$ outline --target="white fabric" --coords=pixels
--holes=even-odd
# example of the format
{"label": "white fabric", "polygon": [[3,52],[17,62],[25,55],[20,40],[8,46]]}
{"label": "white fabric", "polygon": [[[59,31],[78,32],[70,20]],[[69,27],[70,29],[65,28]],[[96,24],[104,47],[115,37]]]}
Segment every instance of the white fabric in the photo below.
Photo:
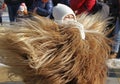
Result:
{"label": "white fabric", "polygon": [[108,59],[106,62],[106,63],[109,68],[113,68],[120,69],[120,59]]}
{"label": "white fabric", "polygon": [[63,23],[69,25],[73,25],[75,29],[76,28],[79,30],[81,38],[84,40],[85,40],[85,32],[83,24],[79,23],[81,22],[73,21],[68,21],[65,23]]}
{"label": "white fabric", "polygon": [[73,14],[74,16],[75,17],[76,17],[73,11],[71,8],[63,4],[56,4],[58,5],[54,7],[53,10],[53,16],[55,21],[59,23],[62,23],[65,16],[71,14]]}
{"label": "white fabric", "polygon": [[109,15],[110,10],[109,6],[105,3],[101,3],[102,7],[102,10],[100,12],[102,16],[101,17],[107,18]]}
{"label": "white fabric", "polygon": [[18,10],[18,16],[24,16],[24,12],[27,10],[27,5],[26,7],[25,3],[21,3],[21,4]]}
{"label": "white fabric", "polygon": [[0,63],[0,67],[9,67],[7,65]]}
{"label": "white fabric", "polygon": [[76,28],[78,28],[80,32],[81,36],[82,39],[85,40],[85,33],[83,24],[79,23],[80,22],[75,22]]}
{"label": "white fabric", "polygon": [[19,8],[19,11],[23,11],[28,9],[27,8],[25,4],[26,3],[22,3]]}

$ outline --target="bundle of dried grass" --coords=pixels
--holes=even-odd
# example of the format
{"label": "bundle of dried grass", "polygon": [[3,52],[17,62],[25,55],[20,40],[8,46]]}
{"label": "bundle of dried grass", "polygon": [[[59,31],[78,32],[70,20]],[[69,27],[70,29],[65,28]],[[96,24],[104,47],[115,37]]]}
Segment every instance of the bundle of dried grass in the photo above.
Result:
{"label": "bundle of dried grass", "polygon": [[60,26],[56,24],[52,21],[48,19],[41,17],[37,17],[33,20],[29,20],[23,21],[27,24],[22,25],[22,27],[17,26],[19,25],[13,25],[14,28],[0,28],[0,61],[5,64],[9,66],[10,66],[10,71],[14,72],[17,75],[21,76],[26,84],[104,84],[106,79],[107,73],[106,75],[107,69],[105,62],[108,57],[110,50],[110,46],[109,48],[110,41],[105,35],[105,29],[107,21],[105,19],[104,21],[97,16],[99,15],[89,16],[88,16],[84,14],[80,17],[79,17],[78,21],[84,25],[85,31],[85,37],[84,41],[81,37],[80,31],[75,27],[77,26],[73,25],[67,24]]}

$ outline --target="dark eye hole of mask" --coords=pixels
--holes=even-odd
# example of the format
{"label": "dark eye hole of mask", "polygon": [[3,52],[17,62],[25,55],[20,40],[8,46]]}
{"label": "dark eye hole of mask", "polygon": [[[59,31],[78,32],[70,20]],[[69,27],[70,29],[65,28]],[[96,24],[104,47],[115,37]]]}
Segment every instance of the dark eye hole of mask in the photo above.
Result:
{"label": "dark eye hole of mask", "polygon": [[26,53],[24,53],[21,55],[23,59],[28,60],[28,56],[30,56]]}

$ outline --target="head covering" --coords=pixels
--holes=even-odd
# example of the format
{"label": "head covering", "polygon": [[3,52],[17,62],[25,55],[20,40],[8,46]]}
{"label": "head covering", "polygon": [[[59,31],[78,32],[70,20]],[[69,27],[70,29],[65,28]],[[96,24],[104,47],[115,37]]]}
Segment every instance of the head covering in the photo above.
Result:
{"label": "head covering", "polygon": [[25,3],[21,3],[20,8],[19,6],[19,11],[23,11],[27,8],[26,7]]}
{"label": "head covering", "polygon": [[62,4],[58,3],[60,4],[56,4],[58,5],[54,7],[53,10],[53,16],[56,22],[61,23],[62,23],[64,18],[66,15],[73,14],[74,17],[76,18],[76,17],[72,9],[66,5]]}
{"label": "head covering", "polygon": [[21,3],[22,6],[26,6],[25,3]]}
{"label": "head covering", "polygon": [[25,3],[21,3],[21,5],[19,7],[18,12],[18,16],[23,16],[27,14],[28,14],[26,4]]}
{"label": "head covering", "polygon": [[[74,14],[73,15],[75,18],[75,19],[76,20],[67,22],[67,24],[72,24],[76,26],[76,28],[78,28],[80,32],[81,36],[84,41],[85,37],[84,27],[81,23],[77,22],[76,18],[75,14],[71,8],[66,5],[62,4],[57,4],[58,5],[53,8],[53,16],[55,20],[58,24],[63,24],[63,23],[64,17],[70,14]],[[65,24],[66,22],[67,21],[64,22]]]}

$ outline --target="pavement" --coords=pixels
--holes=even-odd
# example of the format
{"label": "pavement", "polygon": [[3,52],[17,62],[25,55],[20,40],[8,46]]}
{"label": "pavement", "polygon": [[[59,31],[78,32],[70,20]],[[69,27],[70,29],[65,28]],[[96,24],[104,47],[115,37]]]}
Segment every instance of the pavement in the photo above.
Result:
{"label": "pavement", "polygon": [[120,69],[115,69],[109,68],[108,72],[108,76],[106,84],[120,84]]}
{"label": "pavement", "polygon": [[[108,78],[107,77],[106,84],[120,84],[120,69],[109,69],[109,71],[108,71]],[[20,80],[15,80],[15,81],[12,81],[8,79],[8,77],[6,77],[6,70],[3,69],[0,69],[0,74],[2,74],[2,75],[0,75],[0,84],[24,84],[23,82],[20,81]],[[10,21],[9,21],[8,13],[7,12],[3,12],[2,20],[3,19],[3,25],[9,24]],[[0,64],[0,67],[2,67],[3,66],[3,64]],[[3,77],[4,75],[3,74],[5,74],[5,78]],[[5,79],[6,78],[6,79]]]}
{"label": "pavement", "polygon": [[1,82],[0,84],[24,84],[24,83],[20,81],[16,81],[12,82],[11,81],[9,82]]}
{"label": "pavement", "polygon": [[9,19],[8,12],[3,12],[2,19],[4,24],[5,23],[9,23],[10,22]]}
{"label": "pavement", "polygon": [[109,77],[108,78],[106,82],[106,84],[120,84],[120,80],[116,79],[118,78],[113,78]]}

